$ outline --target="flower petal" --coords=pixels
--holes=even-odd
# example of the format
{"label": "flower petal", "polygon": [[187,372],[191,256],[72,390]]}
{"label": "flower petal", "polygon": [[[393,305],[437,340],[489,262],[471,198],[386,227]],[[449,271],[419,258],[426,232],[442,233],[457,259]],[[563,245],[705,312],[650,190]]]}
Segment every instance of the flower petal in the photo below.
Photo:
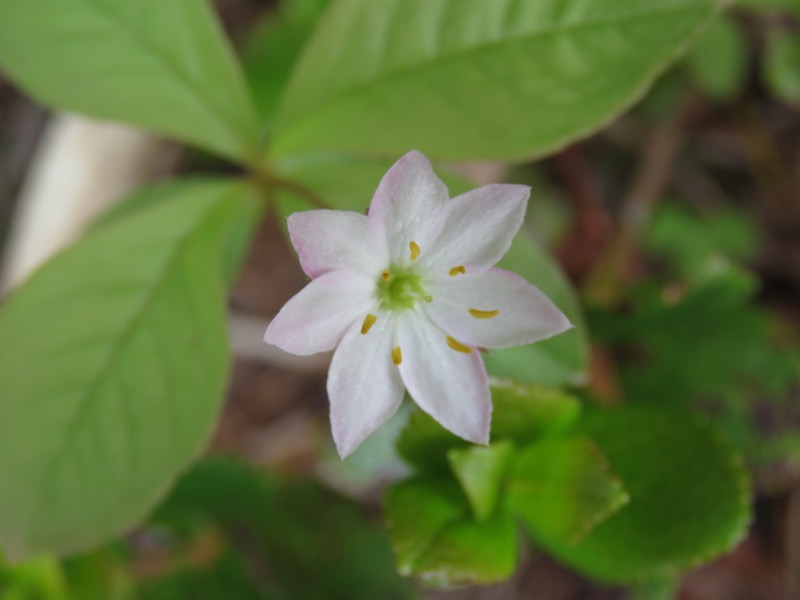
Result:
{"label": "flower petal", "polygon": [[445,276],[453,267],[464,266],[468,272],[485,270],[495,264],[508,250],[512,240],[523,222],[530,188],[522,185],[492,184],[456,197],[444,204],[432,217],[418,241],[422,250],[419,263],[429,274]]}
{"label": "flower petal", "polygon": [[338,270],[355,271],[371,277],[376,276],[389,264],[387,245],[379,228],[364,215],[349,211],[327,210],[314,210],[292,214],[288,219],[288,228],[292,243],[298,254],[302,268],[309,277],[315,278],[324,273]]}
{"label": "flower petal", "polygon": [[356,323],[348,330],[333,356],[328,378],[327,387],[331,405],[330,412],[333,437],[340,455],[343,459],[355,450],[363,440],[381,426],[396,412],[402,401],[404,389],[397,367],[392,362],[392,348],[394,344],[395,319],[391,314],[381,311],[373,325],[366,334],[361,334],[361,323]]}
{"label": "flower petal", "polygon": [[527,344],[545,339],[570,329],[572,325],[563,313],[537,288],[513,273],[493,267],[484,273],[459,275],[455,277],[426,282],[426,288],[434,300],[425,306],[425,311],[437,326],[463,343],[488,348],[499,348]]}
{"label": "flower petal", "polygon": [[399,159],[389,170],[380,183],[370,205],[369,217],[386,232],[389,242],[389,251],[393,264],[404,266],[411,262],[409,247],[410,242],[416,241],[416,235],[422,231],[425,224],[439,207],[445,204],[449,198],[447,189],[441,180],[433,173],[431,165],[427,158],[417,151],[411,151]]}
{"label": "flower petal", "polygon": [[397,341],[402,353],[402,360],[399,369],[403,382],[416,403],[447,429],[468,441],[484,444],[488,443],[492,408],[490,398],[488,379],[480,354],[475,348],[467,355],[448,346],[446,335],[416,311],[407,311],[398,315],[397,332]]}
{"label": "flower petal", "polygon": [[323,275],[312,281],[296,295],[286,303],[266,329],[264,340],[288,352],[298,355],[308,355],[331,350],[338,344],[348,327],[357,320],[364,317],[375,304],[375,281],[359,274],[345,271],[334,271]]}

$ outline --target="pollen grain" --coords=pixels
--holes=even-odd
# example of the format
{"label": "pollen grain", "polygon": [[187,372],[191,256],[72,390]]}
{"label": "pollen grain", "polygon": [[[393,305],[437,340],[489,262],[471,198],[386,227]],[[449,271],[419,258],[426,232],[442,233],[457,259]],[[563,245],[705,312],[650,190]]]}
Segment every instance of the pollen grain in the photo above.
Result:
{"label": "pollen grain", "polygon": [[500,310],[482,310],[471,308],[467,310],[471,316],[478,319],[488,319],[493,318],[499,315]]}
{"label": "pollen grain", "polygon": [[460,274],[465,274],[466,270],[464,266],[463,265],[459,265],[454,267],[449,270],[449,275],[452,277],[456,276]]}
{"label": "pollen grain", "polygon": [[363,335],[367,334],[367,333],[377,320],[376,316],[372,314],[367,314],[364,319],[361,329],[361,334]]}
{"label": "pollen grain", "polygon": [[398,346],[391,350],[392,361],[395,366],[399,366],[402,362],[402,355],[401,348]]}
{"label": "pollen grain", "polygon": [[459,352],[466,354],[472,353],[472,348],[469,347],[449,336],[446,337],[447,344],[450,348]]}
{"label": "pollen grain", "polygon": [[409,244],[410,253],[410,257],[412,262],[416,260],[420,253],[420,248],[416,242],[412,241]]}
{"label": "pollen grain", "polygon": [[390,280],[392,276],[390,272],[388,271],[383,271],[382,275],[381,276],[384,281],[388,281]]}

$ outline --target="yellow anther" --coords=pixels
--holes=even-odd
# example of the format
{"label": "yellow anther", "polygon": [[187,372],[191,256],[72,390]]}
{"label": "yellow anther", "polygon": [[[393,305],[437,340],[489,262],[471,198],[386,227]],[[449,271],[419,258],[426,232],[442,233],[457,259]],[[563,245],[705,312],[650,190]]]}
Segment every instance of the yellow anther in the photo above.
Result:
{"label": "yellow anther", "polygon": [[402,362],[402,356],[401,349],[399,346],[392,349],[391,353],[392,357],[392,361],[395,366],[399,366]]}
{"label": "yellow anther", "polygon": [[390,272],[388,271],[384,271],[381,276],[384,281],[388,281],[390,280],[392,276]]}
{"label": "yellow anther", "polygon": [[472,348],[469,347],[459,342],[453,338],[449,336],[446,337],[447,345],[452,349],[462,353],[468,354],[472,353]]}
{"label": "yellow anther", "polygon": [[364,319],[361,329],[361,334],[363,335],[367,333],[377,320],[376,316],[372,314],[367,314]]}
{"label": "yellow anther", "polygon": [[475,318],[480,319],[489,319],[495,317],[499,315],[499,310],[482,310],[470,308],[468,310],[469,314]]}
{"label": "yellow anther", "polygon": [[420,249],[417,243],[413,241],[412,240],[409,244],[410,254],[411,261],[415,261],[419,255],[420,253]]}
{"label": "yellow anther", "polygon": [[449,270],[449,275],[452,277],[456,276],[460,274],[465,274],[466,270],[464,266],[463,265],[459,265],[454,267]]}

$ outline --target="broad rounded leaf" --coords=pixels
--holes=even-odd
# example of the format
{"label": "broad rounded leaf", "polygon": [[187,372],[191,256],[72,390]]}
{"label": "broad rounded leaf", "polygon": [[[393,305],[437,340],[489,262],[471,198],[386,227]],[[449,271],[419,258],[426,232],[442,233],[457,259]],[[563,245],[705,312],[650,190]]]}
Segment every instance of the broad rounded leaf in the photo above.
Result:
{"label": "broad rounded leaf", "polygon": [[609,582],[627,582],[671,575],[691,568],[732,548],[745,534],[749,518],[748,482],[746,473],[737,454],[712,426],[689,413],[645,406],[632,406],[622,408],[598,410],[588,414],[579,429],[596,443],[608,461],[611,470],[619,476],[630,496],[630,502],[594,528],[575,545],[539,536],[537,541],[560,559],[584,573]]}
{"label": "broad rounded leaf", "polygon": [[611,471],[601,451],[592,441],[585,437],[576,436],[540,442],[525,449],[517,456],[508,486],[509,499],[515,513],[522,517],[535,538],[553,539],[562,543],[575,544],[594,527],[614,513],[630,500],[621,480]]}
{"label": "broad rounded leaf", "polygon": [[24,90],[49,107],[82,113],[96,118],[121,121],[153,130],[241,161],[255,161],[259,131],[258,119],[236,60],[206,0],[3,0],[0,4],[0,69]]}
{"label": "broad rounded leaf", "polygon": [[721,4],[722,0],[584,0],[576,3],[559,0],[397,0],[344,0],[334,3],[324,17],[299,62],[280,107],[276,122],[274,154],[282,156],[326,150],[399,154],[415,147],[432,157],[454,160],[485,158],[522,159],[546,153],[603,125],[638,98],[660,71],[675,58]]}
{"label": "broad rounded leaf", "polygon": [[437,477],[415,477],[395,485],[387,490],[384,500],[385,515],[390,539],[400,573],[440,583],[456,584],[463,583],[488,583],[503,580],[511,575],[516,565],[517,551],[516,528],[510,515],[501,511],[481,522],[473,520],[465,496],[454,481]]}
{"label": "broad rounded leaf", "polygon": [[225,230],[251,205],[249,188],[238,182],[224,182],[187,191],[166,202],[102,227],[43,267],[10,298],[0,313],[0,378],[4,390],[0,399],[0,545],[9,557],[18,559],[42,551],[62,553],[84,548],[117,534],[136,523],[165,492],[173,479],[201,449],[216,419],[226,378],[228,356],[221,254]]}

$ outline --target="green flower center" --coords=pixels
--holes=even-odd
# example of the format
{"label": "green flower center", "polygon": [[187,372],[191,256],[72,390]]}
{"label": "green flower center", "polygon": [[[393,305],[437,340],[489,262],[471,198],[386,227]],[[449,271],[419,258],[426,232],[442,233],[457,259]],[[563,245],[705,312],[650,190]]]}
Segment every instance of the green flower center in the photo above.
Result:
{"label": "green flower center", "polygon": [[429,302],[433,299],[427,293],[422,285],[422,278],[414,272],[408,271],[397,271],[393,269],[383,272],[378,281],[377,292],[382,307],[394,311],[412,309],[420,299]]}

